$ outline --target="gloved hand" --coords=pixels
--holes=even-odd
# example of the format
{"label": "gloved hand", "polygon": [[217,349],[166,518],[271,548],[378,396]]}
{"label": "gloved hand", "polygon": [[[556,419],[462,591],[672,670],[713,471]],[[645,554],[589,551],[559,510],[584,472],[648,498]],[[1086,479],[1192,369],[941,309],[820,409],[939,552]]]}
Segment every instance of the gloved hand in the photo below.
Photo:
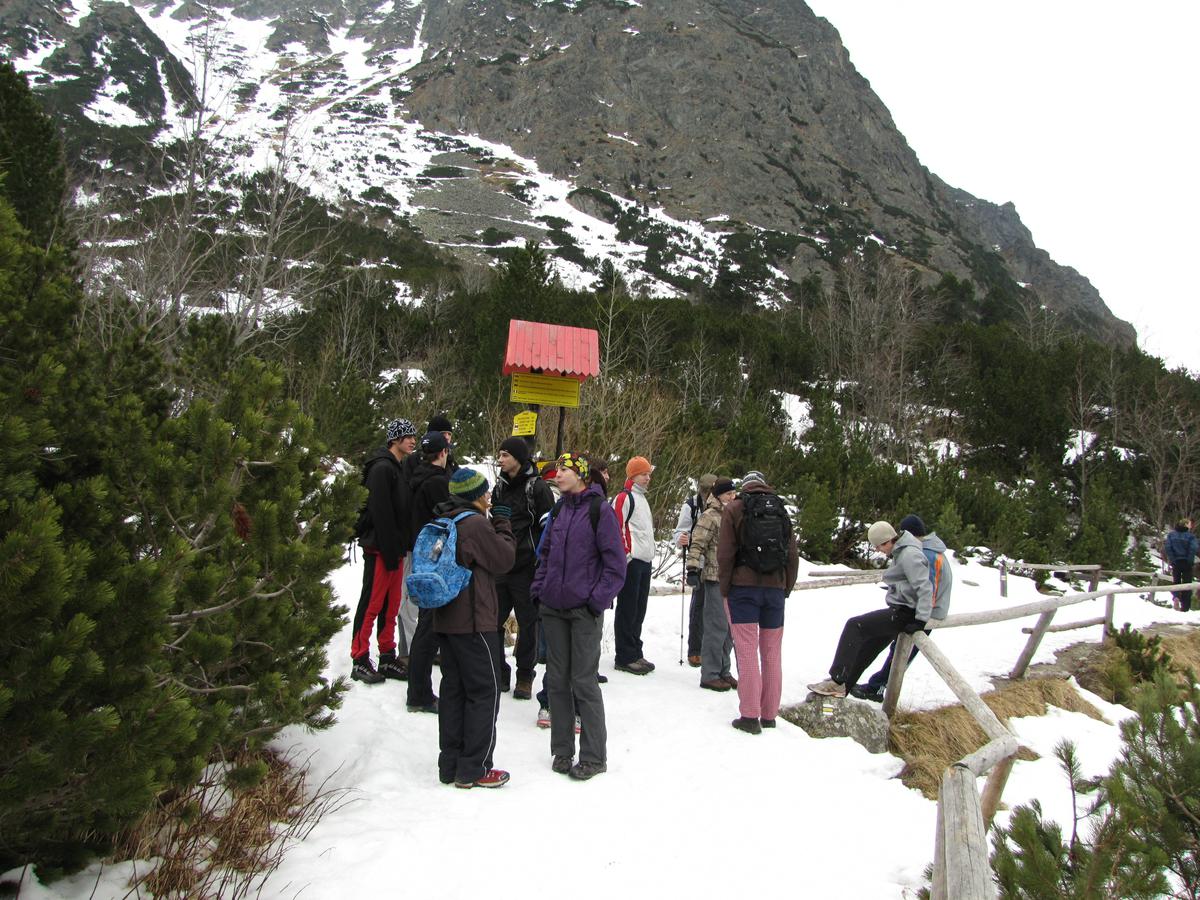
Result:
{"label": "gloved hand", "polygon": [[687,586],[695,587],[699,585],[701,571],[699,569],[689,568],[686,572],[685,582]]}
{"label": "gloved hand", "polygon": [[512,511],[510,507],[501,505],[495,505],[490,508],[493,518],[498,518],[511,519]]}
{"label": "gloved hand", "polygon": [[903,633],[908,634],[914,634],[925,629],[927,625],[925,621],[914,618],[905,624],[902,628]]}

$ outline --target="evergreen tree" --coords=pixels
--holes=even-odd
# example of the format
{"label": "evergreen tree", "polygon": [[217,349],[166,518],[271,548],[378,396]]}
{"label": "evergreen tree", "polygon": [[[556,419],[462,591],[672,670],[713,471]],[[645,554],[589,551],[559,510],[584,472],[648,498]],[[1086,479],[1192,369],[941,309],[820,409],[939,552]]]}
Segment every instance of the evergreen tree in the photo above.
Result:
{"label": "evergreen tree", "polygon": [[8,61],[0,61],[0,173],[0,197],[6,198],[15,212],[18,221],[27,231],[30,240],[38,247],[48,247],[61,221],[61,204],[65,183],[65,172],[61,147],[52,123],[42,112],[23,78]]}

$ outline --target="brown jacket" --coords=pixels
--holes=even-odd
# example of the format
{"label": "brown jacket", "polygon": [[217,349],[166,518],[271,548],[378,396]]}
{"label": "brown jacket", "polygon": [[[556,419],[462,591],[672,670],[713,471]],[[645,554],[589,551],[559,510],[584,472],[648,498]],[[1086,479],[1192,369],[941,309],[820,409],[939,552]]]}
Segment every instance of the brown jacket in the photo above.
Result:
{"label": "brown jacket", "polygon": [[702,581],[718,581],[718,538],[722,515],[722,507],[718,498],[710,496],[707,500],[704,508],[692,531],[687,552],[686,565],[687,569],[702,569]]}
{"label": "brown jacket", "polygon": [[[789,593],[796,583],[799,563],[798,549],[794,529],[791,536],[786,571],[767,574],[761,574],[745,566],[737,565],[737,551],[740,545],[744,508],[740,495],[723,507],[717,555],[721,596],[728,597],[731,586],[746,586],[782,589]],[[773,493],[770,487],[756,482],[744,489],[744,493]]]}
{"label": "brown jacket", "polygon": [[[498,630],[498,604],[495,583],[495,577],[511,571],[515,558],[515,543],[509,518],[491,518],[479,514],[465,517],[457,525],[457,543],[456,558],[460,565],[472,569],[472,578],[466,588],[451,602],[433,611],[433,628],[436,633],[465,634],[480,632],[494,632]],[[455,515],[473,506],[453,498],[436,506],[435,515]]]}

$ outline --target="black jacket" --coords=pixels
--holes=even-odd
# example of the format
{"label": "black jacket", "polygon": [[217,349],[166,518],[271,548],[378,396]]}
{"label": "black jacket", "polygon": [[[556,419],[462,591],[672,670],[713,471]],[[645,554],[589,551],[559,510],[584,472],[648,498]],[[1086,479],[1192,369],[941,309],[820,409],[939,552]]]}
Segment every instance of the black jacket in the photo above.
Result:
{"label": "black jacket", "polygon": [[450,499],[449,484],[449,473],[444,468],[422,461],[413,471],[409,484],[411,491],[411,528],[407,550],[411,551],[423,526],[436,517],[434,509],[437,505]]}
{"label": "black jacket", "polygon": [[554,497],[549,485],[541,479],[532,463],[528,463],[525,468],[510,480],[501,471],[492,492],[492,506],[506,506],[512,510],[511,521],[513,535],[516,542],[516,559],[511,571],[532,570],[535,562],[534,555],[538,538],[541,532],[541,518],[553,507]]}
{"label": "black jacket", "polygon": [[411,545],[411,526],[410,493],[402,464],[384,446],[369,454],[364,465],[364,483],[368,490],[367,506],[370,523],[361,540],[364,549],[379,553],[387,569],[394,572]]}

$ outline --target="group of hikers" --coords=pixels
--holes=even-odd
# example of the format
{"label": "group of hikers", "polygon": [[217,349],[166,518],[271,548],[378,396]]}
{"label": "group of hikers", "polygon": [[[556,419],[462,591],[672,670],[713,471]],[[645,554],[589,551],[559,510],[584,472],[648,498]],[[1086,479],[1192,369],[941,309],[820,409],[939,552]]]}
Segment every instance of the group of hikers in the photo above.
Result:
{"label": "group of hikers", "polygon": [[[511,690],[514,700],[533,700],[537,663],[546,663],[535,724],[550,730],[551,769],[581,781],[607,771],[607,732],[599,666],[605,611],[614,608],[615,670],[644,678],[656,669],[645,655],[642,637],[656,547],[654,523],[648,494],[655,467],[642,455],[626,461],[624,482],[610,501],[608,461],[595,456],[564,452],[540,471],[524,438],[510,437],[498,446],[496,484],[453,458],[453,425],[446,416],[436,416],[422,435],[407,418],[388,423],[385,445],[368,455],[362,477],[368,496],[355,528],[365,561],[362,590],[351,630],[352,679],[370,685],[393,679],[407,682],[407,710],[439,715],[439,778],[460,788],[502,786],[510,776],[493,765],[500,696]],[[684,503],[675,539],[686,555],[686,580],[694,587],[689,662],[700,670],[700,688],[739,693],[739,713],[732,726],[753,735],[775,725],[782,687],[780,655],[785,598],[797,580],[799,557],[788,511],[761,473],[750,471],[739,481],[705,475],[699,493]],[[516,619],[516,641],[510,666],[503,639],[510,616]],[[432,667],[442,668],[439,695],[433,691]],[[378,648],[377,666],[370,657],[372,633]],[[730,670],[735,653],[739,678]]]}
{"label": "group of hikers", "polygon": [[[439,778],[460,788],[504,786],[511,776],[493,765],[500,698],[508,690],[516,700],[533,700],[537,664],[546,664],[535,724],[549,730],[553,771],[584,781],[607,770],[607,730],[599,667],[605,611],[614,608],[615,671],[640,677],[656,668],[645,656],[642,635],[656,550],[654,522],[647,494],[655,467],[642,455],[625,462],[625,480],[610,502],[608,461],[599,457],[566,452],[539,469],[526,439],[511,436],[498,446],[496,483],[453,459],[453,423],[435,415],[422,435],[407,418],[388,423],[385,445],[368,455],[362,476],[369,495],[355,526],[365,559],[363,587],[351,630],[352,679],[371,685],[390,679],[407,681],[407,710],[439,715]],[[686,661],[699,670],[700,689],[738,692],[739,710],[732,727],[751,735],[776,726],[782,688],[781,653],[785,600],[797,582],[799,558],[789,512],[762,473],[751,470],[738,481],[706,473],[681,507],[672,538],[683,559],[685,584],[692,587]],[[897,523],[875,522],[866,531],[868,545],[886,558],[884,606],[846,621],[826,679],[809,685],[814,695],[882,701],[899,635],[920,632],[948,614],[954,577],[945,543],[914,513]],[[1198,544],[1187,521],[1168,534],[1164,551],[1179,584],[1190,579]],[[515,618],[516,638],[511,666],[503,640],[510,618]],[[886,662],[863,683],[859,678],[890,643]],[[433,691],[432,668],[441,667],[440,697]],[[371,633],[376,635],[378,666],[371,664]],[[1177,602],[1189,609],[1190,591]]]}

